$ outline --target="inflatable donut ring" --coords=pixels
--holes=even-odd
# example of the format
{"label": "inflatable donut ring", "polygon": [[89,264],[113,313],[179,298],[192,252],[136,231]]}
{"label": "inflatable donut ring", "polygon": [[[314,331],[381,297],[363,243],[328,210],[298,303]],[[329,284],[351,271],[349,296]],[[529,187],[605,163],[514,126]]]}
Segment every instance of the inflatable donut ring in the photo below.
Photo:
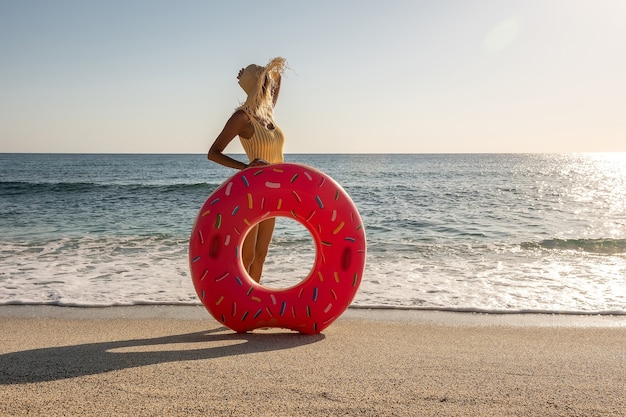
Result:
{"label": "inflatable donut ring", "polygon": [[[365,263],[366,251],[365,231],[357,208],[341,186],[321,171],[300,164],[283,163],[260,167],[252,167],[239,172],[225,182],[210,195],[200,210],[192,231],[189,246],[190,270],[196,293],[206,308],[216,320],[235,331],[244,332],[263,327],[277,327],[290,329],[306,334],[315,334],[322,331],[341,315],[352,301],[360,284]],[[312,235],[316,249],[315,262],[308,276],[294,286],[284,289],[270,289],[253,281],[246,272],[240,259],[242,245],[247,232],[262,220],[277,216],[289,217],[303,224]]]}

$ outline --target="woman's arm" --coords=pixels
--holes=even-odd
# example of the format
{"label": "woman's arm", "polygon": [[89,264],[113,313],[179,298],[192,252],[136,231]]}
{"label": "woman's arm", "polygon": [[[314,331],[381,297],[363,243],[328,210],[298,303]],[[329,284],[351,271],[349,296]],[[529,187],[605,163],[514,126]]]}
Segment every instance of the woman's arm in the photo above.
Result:
{"label": "woman's arm", "polygon": [[232,115],[226,123],[222,131],[215,140],[210,149],[207,155],[208,159],[228,167],[241,170],[247,168],[248,165],[240,161],[234,159],[224,154],[223,151],[234,138],[239,135],[245,138],[251,136],[253,127],[249,123],[250,121],[248,115],[244,112],[239,110]]}
{"label": "woman's arm", "polygon": [[276,87],[273,89],[272,96],[273,105],[275,106],[277,102],[280,91],[281,82],[282,78],[280,74],[278,74],[278,78]]}

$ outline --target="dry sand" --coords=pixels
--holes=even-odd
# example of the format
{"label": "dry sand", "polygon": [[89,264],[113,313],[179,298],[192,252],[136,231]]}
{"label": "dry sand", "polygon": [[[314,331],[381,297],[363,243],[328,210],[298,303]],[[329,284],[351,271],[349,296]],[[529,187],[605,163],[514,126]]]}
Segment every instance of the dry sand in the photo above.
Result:
{"label": "dry sand", "polygon": [[486,315],[455,313],[351,309],[320,335],[308,336],[277,329],[238,335],[218,324],[200,307],[142,307],[90,309],[0,306],[0,416],[435,416],[626,416],[626,317],[522,315]]}

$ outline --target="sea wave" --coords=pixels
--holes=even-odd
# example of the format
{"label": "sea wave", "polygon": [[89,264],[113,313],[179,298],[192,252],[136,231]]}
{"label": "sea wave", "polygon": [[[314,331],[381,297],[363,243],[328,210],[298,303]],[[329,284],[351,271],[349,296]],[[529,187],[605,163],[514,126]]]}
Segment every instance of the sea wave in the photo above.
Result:
{"label": "sea wave", "polygon": [[134,193],[143,190],[153,192],[159,192],[166,193],[171,192],[210,191],[218,187],[221,184],[213,183],[186,183],[164,184],[143,184],[139,183],[119,184],[106,184],[90,182],[34,182],[11,181],[7,182],[0,182],[0,195],[11,195],[47,193],[69,193],[96,192],[110,191],[121,192],[130,192]]}
{"label": "sea wave", "polygon": [[372,305],[368,304],[352,304],[349,308],[360,309],[387,310],[412,311],[436,311],[464,313],[485,314],[510,315],[521,314],[551,314],[568,315],[589,316],[593,315],[608,316],[626,316],[626,311],[620,310],[598,310],[588,311],[557,309],[497,309],[466,307],[434,307],[412,306],[404,306],[382,305],[376,304]]}
{"label": "sea wave", "polygon": [[[395,246],[386,251],[375,245],[368,247],[368,261],[361,286],[354,301],[354,307],[454,311],[489,313],[625,314],[623,274],[626,259],[592,255],[588,257],[573,251],[545,254],[540,251],[522,255],[511,244],[510,249],[487,246],[418,244],[407,251]],[[71,307],[91,307],[145,305],[199,305],[188,272],[188,235],[161,233],[142,235],[116,236],[87,235],[20,241],[0,239],[0,304],[51,305]],[[272,288],[281,288],[294,280],[305,278],[314,259],[305,239],[290,234],[271,247],[265,269],[264,284]],[[284,229],[291,232],[288,224]]]}
{"label": "sea wave", "polygon": [[[620,310],[596,310],[592,311],[548,309],[498,309],[463,307],[425,307],[375,304],[363,304],[356,301],[349,305],[349,309],[360,310],[384,310],[407,311],[424,311],[500,315],[529,315],[533,314],[546,315],[579,316],[626,316],[626,311]],[[46,306],[80,308],[99,308],[145,306],[203,306],[198,297],[184,301],[156,301],[150,300],[118,301],[103,302],[99,303],[70,300],[36,301],[22,300],[0,301],[0,306]]]}
{"label": "sea wave", "polygon": [[597,254],[615,255],[626,254],[626,239],[599,238],[593,239],[562,239],[555,238],[551,239],[547,239],[536,242],[524,242],[520,246],[525,249],[536,249],[559,250],[578,251]]}

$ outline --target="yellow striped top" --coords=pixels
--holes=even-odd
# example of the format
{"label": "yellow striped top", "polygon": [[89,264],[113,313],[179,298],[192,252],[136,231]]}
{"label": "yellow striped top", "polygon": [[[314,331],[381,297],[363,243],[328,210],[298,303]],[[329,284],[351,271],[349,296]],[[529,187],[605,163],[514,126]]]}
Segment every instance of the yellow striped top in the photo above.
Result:
{"label": "yellow striped top", "polygon": [[283,155],[284,135],[281,129],[277,125],[273,130],[268,129],[260,123],[252,116],[248,114],[254,128],[254,134],[249,138],[240,138],[241,143],[250,162],[257,158],[263,159],[270,163],[278,163],[284,161]]}

